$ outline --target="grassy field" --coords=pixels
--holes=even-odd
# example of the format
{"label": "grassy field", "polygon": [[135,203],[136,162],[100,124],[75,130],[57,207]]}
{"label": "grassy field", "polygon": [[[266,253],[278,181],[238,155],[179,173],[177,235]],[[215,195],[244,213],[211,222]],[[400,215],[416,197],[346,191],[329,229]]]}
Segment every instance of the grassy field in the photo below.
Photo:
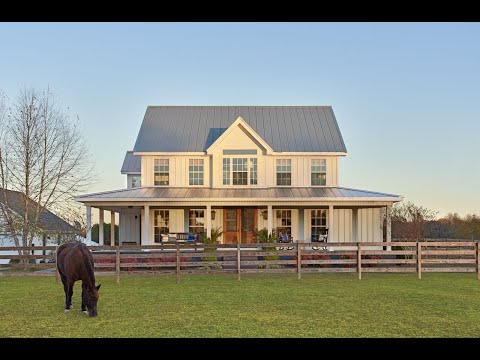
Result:
{"label": "grassy field", "polygon": [[64,295],[62,283],[55,283],[54,277],[0,277],[0,337],[255,337],[480,337],[480,283],[474,274],[424,274],[422,280],[417,280],[416,274],[365,274],[360,282],[354,274],[307,274],[298,282],[295,274],[267,275],[254,274],[242,276],[242,281],[236,281],[236,275],[194,275],[182,277],[181,284],[177,285],[174,276],[124,276],[118,286],[112,277],[97,277],[97,283],[102,283],[97,318],[84,317],[80,311],[81,282],[76,282],[73,299],[74,308],[69,314],[64,313]]}

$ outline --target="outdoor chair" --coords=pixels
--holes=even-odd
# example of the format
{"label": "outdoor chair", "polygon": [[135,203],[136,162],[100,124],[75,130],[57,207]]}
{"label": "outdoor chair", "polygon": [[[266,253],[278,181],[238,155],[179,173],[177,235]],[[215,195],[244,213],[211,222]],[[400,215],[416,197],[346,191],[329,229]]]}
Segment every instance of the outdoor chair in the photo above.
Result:
{"label": "outdoor chair", "polygon": [[312,237],[311,242],[314,243],[322,243],[322,245],[320,246],[312,246],[312,249],[315,250],[327,250],[327,245],[326,247],[328,236],[328,229],[324,229],[326,230],[321,230],[320,233],[316,234],[312,234]]}

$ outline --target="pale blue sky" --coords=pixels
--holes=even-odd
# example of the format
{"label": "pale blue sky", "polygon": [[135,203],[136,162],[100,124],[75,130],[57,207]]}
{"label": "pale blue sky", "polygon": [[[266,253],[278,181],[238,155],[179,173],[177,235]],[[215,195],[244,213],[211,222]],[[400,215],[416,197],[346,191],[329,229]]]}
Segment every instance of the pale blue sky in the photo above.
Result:
{"label": "pale blue sky", "polygon": [[440,216],[450,212],[480,214],[480,168],[478,160],[480,137],[480,23],[26,23],[0,23],[0,88],[13,98],[21,87],[51,88],[64,105],[83,121],[85,134],[99,174],[98,182],[91,187],[91,192],[123,188],[126,182],[120,171],[125,152],[132,149],[147,105],[332,105],[349,154],[340,161],[340,185],[350,187],[400,194],[410,201],[438,211]]}

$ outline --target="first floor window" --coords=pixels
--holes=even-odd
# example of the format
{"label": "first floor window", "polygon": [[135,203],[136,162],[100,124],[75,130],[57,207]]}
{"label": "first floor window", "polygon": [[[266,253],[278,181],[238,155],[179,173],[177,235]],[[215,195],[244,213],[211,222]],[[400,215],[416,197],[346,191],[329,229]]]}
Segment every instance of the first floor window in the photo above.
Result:
{"label": "first floor window", "polygon": [[286,235],[291,236],[292,236],[292,211],[290,210],[276,210],[276,223],[277,233],[282,233],[282,235],[288,234]]}
{"label": "first floor window", "polygon": [[326,160],[324,159],[312,159],[311,162],[311,184],[312,186],[319,185],[326,185]]}
{"label": "first floor window", "polygon": [[277,186],[290,186],[291,184],[291,159],[277,159],[276,162],[276,170],[277,182]]}
{"label": "first floor window", "polygon": [[204,226],[205,220],[204,213],[205,215],[205,210],[201,209],[191,209],[189,212],[189,233],[198,234],[203,234],[204,232]]}
{"label": "first floor window", "polygon": [[169,210],[154,210],[154,242],[157,243],[161,243],[162,239],[162,234],[168,234],[169,232]]}
{"label": "first floor window", "polygon": [[311,210],[311,233],[312,239],[320,240],[320,235],[324,235],[326,234],[327,222],[327,210],[325,209],[314,209],[316,210]]}
{"label": "first floor window", "polygon": [[204,160],[202,159],[189,159],[189,185],[204,185]]}
{"label": "first floor window", "polygon": [[154,185],[169,185],[169,159],[155,159],[154,162]]}

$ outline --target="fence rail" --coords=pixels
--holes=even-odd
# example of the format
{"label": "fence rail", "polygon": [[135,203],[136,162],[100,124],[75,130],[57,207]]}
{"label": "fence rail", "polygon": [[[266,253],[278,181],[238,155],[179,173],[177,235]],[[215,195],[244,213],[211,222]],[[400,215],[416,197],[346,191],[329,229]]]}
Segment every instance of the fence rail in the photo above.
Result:
{"label": "fence rail", "polygon": [[[329,272],[357,272],[360,280],[363,273],[382,272],[415,272],[420,280],[423,272],[454,272],[477,273],[477,277],[480,281],[480,250],[478,241],[445,241],[432,241],[410,242],[406,241],[351,243],[327,243],[318,248],[318,243],[288,243],[226,244],[188,244],[184,243],[151,245],[101,246],[88,247],[92,251],[96,273],[115,274],[117,283],[120,282],[120,274],[157,273],[175,274],[178,283],[182,274],[213,273],[237,273],[239,281],[242,273],[297,273],[300,280],[302,273]],[[0,260],[10,260],[9,264],[0,264],[0,268],[8,268],[0,271],[0,275],[20,275],[19,270],[25,270],[25,274],[55,275],[58,282],[58,275],[55,268],[57,247],[53,246],[17,247],[0,247]],[[4,254],[9,251],[16,254]],[[16,271],[11,272],[8,267]]]}

